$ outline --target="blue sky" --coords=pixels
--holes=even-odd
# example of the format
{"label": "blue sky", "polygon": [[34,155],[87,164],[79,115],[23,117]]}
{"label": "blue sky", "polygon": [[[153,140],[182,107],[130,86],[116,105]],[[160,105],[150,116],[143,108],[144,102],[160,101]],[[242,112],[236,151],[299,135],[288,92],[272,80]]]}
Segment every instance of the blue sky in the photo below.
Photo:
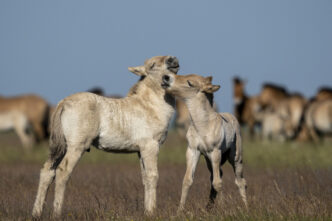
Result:
{"label": "blue sky", "polygon": [[221,88],[216,94],[216,101],[221,111],[232,111],[232,88],[231,79],[235,74],[247,79],[247,92],[252,95],[258,93],[263,82],[273,82],[284,85],[291,91],[298,91],[307,96],[312,96],[321,85],[332,86],[332,0],[288,0],[268,1],[264,0],[240,1],[236,0],[194,1],[115,1],[59,0],[55,1],[35,0],[1,0],[0,5],[0,94],[9,96],[26,93],[37,93],[54,104],[68,95],[97,86],[103,87],[108,94],[126,94],[129,89],[137,80],[136,76],[127,71],[127,67],[139,65],[147,58],[157,55],[174,55],[179,58],[181,67],[179,74],[197,73],[203,75],[213,75],[215,84],[221,84]]}

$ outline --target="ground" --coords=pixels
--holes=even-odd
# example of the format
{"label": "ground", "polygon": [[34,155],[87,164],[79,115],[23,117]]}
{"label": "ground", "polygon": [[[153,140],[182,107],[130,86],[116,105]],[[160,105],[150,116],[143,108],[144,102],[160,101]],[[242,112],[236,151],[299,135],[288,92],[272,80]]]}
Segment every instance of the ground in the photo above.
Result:
{"label": "ground", "polygon": [[[223,168],[223,200],[211,210],[205,210],[208,199],[210,185],[208,172],[203,158],[201,159],[195,176],[194,183],[189,193],[186,209],[184,213],[177,215],[176,211],[180,198],[182,181],[185,170],[185,153],[186,145],[185,141],[177,137],[175,132],[171,131],[166,142],[161,148],[159,160],[159,177],[157,201],[158,210],[153,217],[146,217],[143,213],[143,187],[141,180],[139,163],[136,155],[110,154],[92,148],[90,153],[86,153],[74,171],[68,185],[64,203],[63,220],[212,220],[332,220],[332,142],[327,142],[319,144],[305,143],[273,143],[244,140],[244,150],[245,178],[247,178],[249,210],[245,209],[235,184],[233,172],[230,166],[226,163]],[[11,133],[1,133],[0,138],[0,220],[31,220],[31,212],[37,189],[39,178],[39,172],[48,154],[47,141],[35,146],[31,152],[24,152],[15,134]],[[54,186],[52,185],[48,195],[42,219],[49,220],[51,214]]]}

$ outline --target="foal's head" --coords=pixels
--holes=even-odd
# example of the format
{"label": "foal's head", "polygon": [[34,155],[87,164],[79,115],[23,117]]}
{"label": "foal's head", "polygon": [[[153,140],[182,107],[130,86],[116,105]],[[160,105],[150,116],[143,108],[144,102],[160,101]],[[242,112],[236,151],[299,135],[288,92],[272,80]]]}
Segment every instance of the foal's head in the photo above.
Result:
{"label": "foal's head", "polygon": [[212,76],[208,77],[204,77],[199,75],[191,74],[189,75],[164,75],[163,78],[163,84],[166,89],[167,92],[176,96],[182,99],[189,99],[203,94],[207,96],[208,97],[212,97],[212,94],[218,90],[219,90],[220,86],[218,85],[213,85],[212,82]]}
{"label": "foal's head", "polygon": [[160,85],[162,85],[162,76],[167,75],[176,75],[179,69],[180,68],[178,59],[174,56],[156,56],[146,60],[142,66],[133,67],[129,67],[128,70],[135,74],[139,76],[143,79],[148,76],[151,78]]}

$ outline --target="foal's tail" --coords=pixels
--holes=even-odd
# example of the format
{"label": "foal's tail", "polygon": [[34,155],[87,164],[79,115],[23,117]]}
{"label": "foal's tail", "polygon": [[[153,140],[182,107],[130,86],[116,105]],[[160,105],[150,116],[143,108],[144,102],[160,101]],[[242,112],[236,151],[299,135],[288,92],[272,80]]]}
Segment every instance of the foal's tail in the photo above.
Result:
{"label": "foal's tail", "polygon": [[66,140],[63,132],[61,120],[61,116],[64,110],[64,105],[63,101],[61,101],[52,115],[51,120],[51,125],[50,146],[50,157],[53,162],[54,162],[53,167],[57,167],[58,163],[60,163],[62,159],[66,152],[67,145],[66,144]]}

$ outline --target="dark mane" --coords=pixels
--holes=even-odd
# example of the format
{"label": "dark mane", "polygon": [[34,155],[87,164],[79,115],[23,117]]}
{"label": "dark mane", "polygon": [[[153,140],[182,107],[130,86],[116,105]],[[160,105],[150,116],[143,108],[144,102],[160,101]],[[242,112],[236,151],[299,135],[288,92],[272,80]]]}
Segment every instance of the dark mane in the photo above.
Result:
{"label": "dark mane", "polygon": [[266,88],[268,88],[279,91],[283,93],[288,94],[287,89],[286,91],[285,87],[271,83],[265,83],[263,86],[264,90]]}
{"label": "dark mane", "polygon": [[128,96],[135,94],[137,94],[137,90],[139,86],[140,82],[142,82],[145,78],[147,76],[141,76],[139,80],[138,79],[138,83],[137,81],[136,84],[131,87],[127,95]]}
{"label": "dark mane", "polygon": [[243,125],[244,124],[243,117],[246,105],[249,99],[248,96],[244,95],[244,96],[241,103],[238,104],[234,106],[234,113],[238,120],[241,125]]}
{"label": "dark mane", "polygon": [[211,106],[212,107],[213,107],[214,99],[214,94],[212,93],[204,93],[208,100]]}
{"label": "dark mane", "polygon": [[233,82],[236,84],[238,84],[242,83],[242,80],[238,77],[237,76],[233,78]]}
{"label": "dark mane", "polygon": [[295,97],[304,98],[304,96],[299,92],[295,92],[290,94],[291,97]]}
{"label": "dark mane", "polygon": [[332,93],[332,88],[327,86],[322,86],[324,87],[320,87],[318,90],[318,93],[324,92],[327,93]]}
{"label": "dark mane", "polygon": [[104,90],[100,87],[93,87],[95,88],[91,88],[91,89],[87,91],[101,96],[104,96]]}

